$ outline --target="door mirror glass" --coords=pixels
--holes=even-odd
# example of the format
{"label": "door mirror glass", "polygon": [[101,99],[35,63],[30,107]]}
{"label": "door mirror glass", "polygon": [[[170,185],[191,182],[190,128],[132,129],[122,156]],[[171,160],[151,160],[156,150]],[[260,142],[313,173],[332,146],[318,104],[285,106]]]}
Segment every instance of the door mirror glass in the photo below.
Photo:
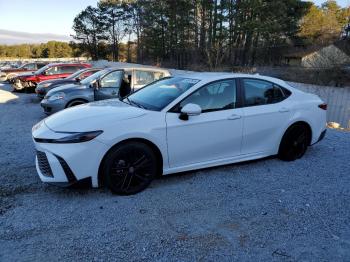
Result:
{"label": "door mirror glass", "polygon": [[196,104],[188,103],[190,104],[185,105],[181,110],[180,119],[184,120],[188,120],[188,117],[191,116],[197,116],[201,114],[202,110],[200,106]]}

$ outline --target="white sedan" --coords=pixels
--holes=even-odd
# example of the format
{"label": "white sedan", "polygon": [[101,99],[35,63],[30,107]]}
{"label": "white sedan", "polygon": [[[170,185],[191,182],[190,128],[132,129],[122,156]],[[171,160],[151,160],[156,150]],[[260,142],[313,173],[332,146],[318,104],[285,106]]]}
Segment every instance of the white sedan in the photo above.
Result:
{"label": "white sedan", "polygon": [[142,191],[159,175],[198,169],[228,164],[276,155],[283,160],[292,161],[302,157],[309,146],[315,144],[323,138],[326,132],[326,113],[327,105],[317,96],[299,91],[278,79],[256,75],[205,73],[194,73],[162,79],[143,88],[121,101],[117,99],[107,100],[66,109],[45,119],[33,127],[32,133],[37,151],[36,162],[37,172],[43,182],[69,185],[81,180],[90,180],[93,187],[107,185],[114,193],[128,195]]}

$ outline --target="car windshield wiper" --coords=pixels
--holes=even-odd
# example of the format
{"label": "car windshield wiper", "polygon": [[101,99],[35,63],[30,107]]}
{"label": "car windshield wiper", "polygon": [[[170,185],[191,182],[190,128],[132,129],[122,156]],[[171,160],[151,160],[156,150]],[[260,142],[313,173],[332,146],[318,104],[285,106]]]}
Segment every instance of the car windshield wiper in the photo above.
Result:
{"label": "car windshield wiper", "polygon": [[140,108],[145,109],[146,109],[144,106],[139,103],[136,102],[131,100],[127,97],[127,102],[128,100],[130,104],[133,104]]}
{"label": "car windshield wiper", "polygon": [[128,100],[127,101],[129,105],[134,105],[140,108],[145,109],[146,109],[144,106],[136,102],[129,99],[129,97],[126,97],[120,101],[123,101],[124,103],[124,100]]}

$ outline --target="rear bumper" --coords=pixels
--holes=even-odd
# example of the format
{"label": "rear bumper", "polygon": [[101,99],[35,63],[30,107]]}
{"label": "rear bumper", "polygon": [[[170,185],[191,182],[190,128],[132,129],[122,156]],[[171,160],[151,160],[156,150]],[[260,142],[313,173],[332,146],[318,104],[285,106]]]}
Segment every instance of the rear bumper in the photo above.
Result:
{"label": "rear bumper", "polygon": [[313,145],[316,144],[324,139],[326,135],[327,131],[327,129],[323,130],[325,131],[322,131],[318,139]]}

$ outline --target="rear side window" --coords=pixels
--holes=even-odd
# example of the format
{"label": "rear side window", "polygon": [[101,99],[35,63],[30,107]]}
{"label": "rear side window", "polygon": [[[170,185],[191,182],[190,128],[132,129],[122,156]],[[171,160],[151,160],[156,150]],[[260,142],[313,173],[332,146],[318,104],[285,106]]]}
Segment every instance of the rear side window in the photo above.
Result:
{"label": "rear side window", "polygon": [[135,70],[135,84],[138,85],[146,85],[156,80],[158,80],[164,77],[164,73],[160,72],[149,71]]}
{"label": "rear side window", "polygon": [[62,66],[59,68],[59,72],[62,74],[73,73],[77,71],[79,69],[75,66]]}
{"label": "rear side window", "polygon": [[253,79],[243,79],[243,85],[245,97],[245,106],[256,106],[261,105],[272,104],[280,102],[287,98],[291,93],[290,91],[275,84],[270,82],[261,80]]}

